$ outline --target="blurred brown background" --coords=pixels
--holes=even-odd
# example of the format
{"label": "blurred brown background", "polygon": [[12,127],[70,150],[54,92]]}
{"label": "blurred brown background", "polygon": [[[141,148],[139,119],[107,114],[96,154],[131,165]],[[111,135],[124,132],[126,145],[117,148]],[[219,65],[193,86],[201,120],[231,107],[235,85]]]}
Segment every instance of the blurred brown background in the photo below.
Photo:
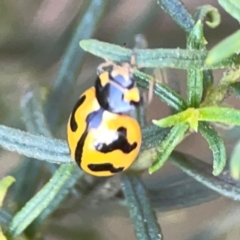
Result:
{"label": "blurred brown background", "polygon": [[[79,16],[83,14],[88,1],[72,0],[45,0],[39,1],[23,0],[19,1],[9,0],[0,0],[0,123],[12,127],[24,129],[20,105],[20,100],[28,88],[37,83],[44,90],[49,91],[57,74],[62,56],[73,33]],[[185,48],[186,40],[185,33],[172,20],[169,16],[160,9],[155,0],[121,0],[117,1],[109,1],[104,14],[93,37],[100,40],[121,45],[126,43],[128,47],[133,48],[136,34],[142,34],[147,38],[149,48],[174,48],[178,47]],[[218,200],[190,208],[171,212],[158,213],[159,220],[166,240],[176,239],[180,240],[191,239],[190,237],[199,230],[211,225],[216,228],[221,226],[229,228],[229,232],[216,239],[239,240],[240,232],[234,228],[230,228],[232,219],[228,218],[225,222],[217,223],[217,219],[223,219],[233,206],[238,205],[227,199],[219,198]],[[121,213],[114,208],[96,216],[87,212],[83,216],[73,213],[69,215],[69,219],[62,220],[65,225],[80,227],[88,231],[96,230],[102,236],[91,239],[135,239],[133,229],[125,207]],[[58,130],[54,135],[65,140],[65,124],[73,104],[80,93],[93,84],[96,72],[96,67],[102,60],[87,53],[84,58],[84,63],[81,67],[79,76],[73,88],[71,97],[61,108],[67,109],[66,114],[63,114]],[[219,9],[222,19],[221,25],[215,29],[205,28],[205,35],[208,42],[208,49],[225,37],[235,31],[240,25],[233,19],[214,1],[185,1],[184,4],[192,14],[196,7],[206,4],[211,4]],[[205,141],[198,134],[194,134],[179,145],[178,149],[210,162],[212,158],[211,153]],[[167,82],[171,87],[185,96],[186,72],[167,69],[163,81]],[[0,149],[1,178],[21,160],[19,155]],[[146,117],[149,122],[154,118],[159,118],[165,116],[169,113],[168,107],[155,98],[152,104],[148,109]],[[145,179],[154,185],[161,184],[161,179],[176,174],[177,170],[168,163],[162,170],[152,176],[145,175]],[[225,140],[229,154],[230,153],[237,136],[234,136],[220,128],[222,135],[228,136]],[[227,102],[238,104],[235,98],[231,97]],[[54,239],[54,231],[52,233],[44,239]],[[215,72],[216,79],[220,78],[222,72]],[[68,239],[65,235],[64,239]]]}

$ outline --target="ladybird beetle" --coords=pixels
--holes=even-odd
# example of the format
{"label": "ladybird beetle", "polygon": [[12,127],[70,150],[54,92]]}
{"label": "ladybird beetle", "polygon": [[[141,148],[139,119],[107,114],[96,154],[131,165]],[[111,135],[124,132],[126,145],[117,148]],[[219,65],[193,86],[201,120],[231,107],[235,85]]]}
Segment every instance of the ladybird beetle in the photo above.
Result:
{"label": "ladybird beetle", "polygon": [[[97,72],[98,76],[94,86],[85,91],[80,97],[75,105],[68,121],[67,134],[69,148],[72,157],[77,163],[81,169],[90,174],[96,176],[110,176],[128,169],[136,158],[139,152],[142,138],[140,126],[135,119],[128,115],[129,111],[138,107],[142,102],[142,98],[138,88],[136,86],[135,80],[131,72],[130,64],[116,65],[115,63],[107,62],[100,65]],[[107,71],[103,70],[106,66],[112,68]]]}

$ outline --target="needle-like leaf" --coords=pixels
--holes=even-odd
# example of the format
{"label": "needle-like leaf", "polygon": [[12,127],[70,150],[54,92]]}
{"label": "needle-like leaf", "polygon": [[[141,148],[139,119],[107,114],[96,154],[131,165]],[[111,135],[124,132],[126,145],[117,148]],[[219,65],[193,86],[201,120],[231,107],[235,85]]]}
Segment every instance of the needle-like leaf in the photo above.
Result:
{"label": "needle-like leaf", "polygon": [[[209,66],[205,65],[205,61],[207,56],[207,51],[203,50],[192,50],[182,49],[176,48],[178,49],[137,49],[133,51],[136,56],[138,66],[142,67],[155,68],[163,68],[165,67],[179,69],[189,69],[190,67],[194,67],[202,69],[216,69],[221,68],[232,67],[240,64],[240,58],[236,55],[230,58],[226,59],[219,63],[214,65]],[[132,54],[132,50],[112,44],[104,42],[99,41],[94,39],[89,39],[80,41],[80,46],[86,51],[91,53],[96,56],[113,61],[118,62],[129,62]]]}
{"label": "needle-like leaf", "polygon": [[240,126],[240,110],[234,109],[235,108],[219,107],[205,107],[199,109],[199,121],[204,121],[217,122],[236,125]]}
{"label": "needle-like leaf", "polygon": [[167,136],[160,144],[157,149],[158,151],[157,155],[153,164],[149,169],[149,173],[151,174],[161,168],[167,160],[169,156],[176,146],[180,143],[183,138],[185,133],[188,129],[189,128],[189,124],[187,123],[182,123],[174,126],[173,126],[171,130]]}
{"label": "needle-like leaf", "polygon": [[[187,74],[187,87],[188,103],[190,107],[198,107],[202,99],[203,89],[203,72],[200,68],[192,67],[188,69]],[[200,20],[199,19],[190,33],[187,40],[187,48],[191,50],[194,49],[199,49],[197,50],[204,49],[206,42],[206,41],[203,35],[203,28],[202,21]]]}
{"label": "needle-like leaf", "polygon": [[206,64],[210,66],[211,65],[216,64],[227,58],[236,53],[239,53],[240,51],[240,40],[239,42],[240,36],[240,29],[233,34],[229,36],[215,46],[209,53],[206,59]]}
{"label": "needle-like leaf", "polygon": [[136,235],[138,240],[161,240],[162,236],[160,227],[158,224],[156,216],[151,206],[146,189],[141,181],[137,176],[128,174],[122,174],[122,187],[127,203],[129,211],[135,230]]}
{"label": "needle-like leaf", "polygon": [[212,150],[213,156],[213,175],[219,175],[223,170],[226,164],[226,152],[223,140],[219,137],[218,133],[208,124],[206,122],[202,122],[200,123],[199,124],[199,131],[204,138],[205,138],[208,143],[211,150]]}
{"label": "needle-like leaf", "polygon": [[52,139],[41,136],[31,134],[23,131],[0,125],[0,145],[1,147],[10,151],[14,151],[29,157],[50,162],[59,164],[64,163],[73,163],[73,162],[69,155],[69,150],[65,141],[56,139]]}
{"label": "needle-like leaf", "polygon": [[187,32],[190,32],[192,29],[194,25],[194,21],[191,15],[187,10],[181,1],[177,0],[158,0],[158,3],[164,11],[168,13],[172,18],[181,28]]}
{"label": "needle-like leaf", "polygon": [[67,179],[71,177],[71,173],[74,167],[74,165],[64,164],[58,169],[54,175],[46,185],[27,203],[14,217],[9,226],[8,233],[9,235],[13,237],[17,236],[23,232],[24,230],[49,204],[57,195],[59,191]]}

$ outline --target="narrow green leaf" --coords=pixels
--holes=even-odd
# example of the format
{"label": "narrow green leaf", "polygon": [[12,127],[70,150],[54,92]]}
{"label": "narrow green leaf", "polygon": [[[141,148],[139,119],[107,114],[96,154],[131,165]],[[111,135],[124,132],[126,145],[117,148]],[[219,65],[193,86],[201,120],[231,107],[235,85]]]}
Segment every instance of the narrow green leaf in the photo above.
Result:
{"label": "narrow green leaf", "polygon": [[220,81],[220,85],[219,83],[215,88],[210,88],[206,95],[205,99],[204,100],[202,104],[201,102],[201,107],[213,106],[217,105],[223,101],[229,94],[229,90],[231,90],[231,88],[232,84],[236,82],[240,77],[240,68],[239,66],[233,70],[228,71],[226,75],[225,73],[224,75]]}
{"label": "narrow green leaf", "polygon": [[162,131],[163,130],[158,127],[159,126],[152,125],[150,125],[142,129],[142,133],[143,139],[149,137],[151,137],[158,132]]}
{"label": "narrow green leaf", "polygon": [[240,141],[238,141],[236,145],[235,145],[231,155],[230,164],[230,168],[231,174],[234,179],[239,180],[240,178],[240,157],[239,159],[240,153]]}
{"label": "narrow green leaf", "polygon": [[158,3],[164,11],[168,13],[172,18],[181,28],[187,32],[190,32],[192,29],[194,25],[194,21],[191,15],[187,10],[181,1],[177,0],[158,0]]}
{"label": "narrow green leaf", "polygon": [[200,20],[198,20],[194,26],[194,27],[190,33],[187,39],[187,45],[188,49],[198,49],[198,50],[203,48],[207,43],[204,37],[203,32],[203,28],[202,21]]}
{"label": "narrow green leaf", "polygon": [[2,205],[2,204],[8,189],[13,183],[14,181],[15,183],[15,179],[13,177],[9,176],[5,177],[0,181],[0,209]]}
{"label": "narrow green leaf", "polygon": [[197,121],[217,122],[236,125],[240,127],[240,110],[234,109],[235,108],[219,107],[204,107],[202,108],[197,108],[199,109],[192,108],[188,108],[188,109],[184,111],[170,116],[159,120],[153,120],[153,123],[161,127],[170,127],[179,123],[181,123],[188,122],[192,129],[197,130]]}
{"label": "narrow green leaf", "polygon": [[[178,49],[140,49],[134,50],[134,54],[136,55],[137,63],[140,67],[147,67],[152,68],[161,67],[165,67],[181,69],[187,69],[191,66],[199,67],[199,68],[203,67],[204,63],[207,53],[206,51],[196,50],[192,50],[190,51],[185,49],[181,49],[177,48]],[[99,41],[92,39],[87,40],[82,40],[79,45],[85,50],[95,55],[112,61],[119,62],[129,62],[131,54],[132,54],[132,50],[112,44]]]}
{"label": "narrow green leaf", "polygon": [[205,18],[209,19],[205,21],[208,26],[212,28],[213,28],[217,27],[220,23],[221,19],[221,16],[217,8],[214,7],[210,5],[204,5],[196,9],[195,13],[193,15],[194,19],[204,21]]}
{"label": "narrow green leaf", "polygon": [[2,148],[22,154],[28,157],[59,164],[66,163],[73,163],[73,162],[69,155],[69,150],[66,142],[62,140],[56,139],[52,139],[41,136],[34,135],[23,131],[0,125],[0,145]]}
{"label": "narrow green leaf", "polygon": [[240,21],[240,7],[239,0],[218,0],[219,4],[233,17],[238,20],[239,23]]}
{"label": "narrow green leaf", "polygon": [[199,114],[199,110],[194,108],[189,108],[186,110],[181,112],[170,116],[159,120],[153,120],[153,123],[159,126],[160,127],[169,127],[182,123],[186,123],[186,122],[190,124],[190,127],[196,131],[197,131],[198,127]]}
{"label": "narrow green leaf", "polygon": [[76,79],[77,74],[80,68],[79,67],[83,59],[84,53],[78,46],[79,40],[88,38],[92,36],[97,26],[106,6],[107,0],[91,0],[89,6],[85,11],[76,28],[69,44],[63,57],[59,71],[58,75],[54,83],[53,91],[51,92],[46,104],[45,108],[46,118],[52,131],[57,124],[56,123],[59,117],[62,108],[58,106],[63,106],[65,100],[68,95],[71,88],[72,88],[73,84]]}
{"label": "narrow green leaf", "polygon": [[188,130],[189,126],[187,123],[181,123],[183,124],[178,124],[173,127],[167,136],[160,144],[158,148],[158,153],[156,159],[153,163],[153,164],[149,169],[149,173],[151,174],[161,168],[167,160],[169,156],[176,146],[180,143],[183,138],[186,131]]}
{"label": "narrow green leaf", "polygon": [[[187,108],[187,104],[181,96],[165,85],[160,83],[156,83],[155,85],[154,92],[156,96],[157,96],[164,102],[174,109],[179,111]],[[149,87],[149,83],[154,79],[152,77],[142,72],[138,71],[134,71],[134,74],[137,78],[137,83],[139,87],[146,89]]]}
{"label": "narrow green leaf", "polygon": [[[210,5],[205,5],[200,7],[194,12],[193,16],[196,21],[197,22],[188,39],[188,43],[189,47],[200,49],[206,49],[205,45],[207,44],[207,43],[203,35],[203,28],[201,22],[202,22],[207,18],[206,24],[211,27],[216,27],[220,22],[220,15],[217,9]],[[202,89],[201,98],[204,99],[208,90],[212,87],[214,79],[213,78],[212,70],[207,69],[207,70],[200,71],[200,70],[195,68],[195,71],[190,69],[189,70],[189,81],[192,79],[202,78],[202,83],[201,85],[201,80],[196,82],[197,89],[200,90]],[[194,103],[191,105],[197,107],[201,100],[200,98],[200,94],[196,96],[199,96],[197,103],[192,102]],[[189,82],[188,84],[189,86],[194,85]],[[188,96],[190,95],[190,100],[193,94],[188,94]],[[195,81],[192,82],[195,83]],[[192,74],[190,73],[193,72]],[[193,75],[192,77],[190,76]]]}
{"label": "narrow green leaf", "polygon": [[143,138],[143,141],[141,146],[141,150],[144,150],[149,149],[149,148],[158,146],[161,141],[167,136],[170,130],[170,128],[163,128],[153,125],[158,128],[153,132],[151,136],[150,135],[148,136],[145,135]]}
{"label": "narrow green leaf", "polygon": [[[240,59],[237,55],[233,55],[233,56],[211,66],[205,65],[205,61],[207,56],[207,51],[203,50],[190,50],[175,48],[177,49],[138,49],[133,52],[136,56],[138,66],[142,67],[157,68],[164,68],[164,67],[180,69],[187,69],[191,67],[199,68],[204,69],[218,69],[230,67],[233,67],[240,64]],[[129,62],[132,50],[125,48],[112,44],[103,42],[93,39],[89,39],[80,41],[80,46],[86,51],[91,53],[96,56],[116,62]]]}
{"label": "narrow green leaf", "polygon": [[136,236],[138,240],[161,240],[162,238],[161,230],[157,220],[156,215],[151,206],[149,199],[148,194],[142,182],[137,176],[128,174],[122,174],[122,187],[127,203],[129,211],[135,230]]}
{"label": "narrow green leaf", "polygon": [[219,137],[218,133],[208,124],[203,122],[199,123],[199,131],[204,138],[205,138],[208,143],[211,150],[212,150],[213,156],[213,175],[217,176],[218,175],[222,172],[226,164],[226,152],[223,140]]}
{"label": "narrow green leaf", "polygon": [[[71,174],[71,177],[68,178],[61,188],[58,193],[52,200],[49,204],[47,208],[43,209],[43,210],[35,220],[29,227],[28,230],[28,234],[30,231],[30,235],[32,233],[35,235],[39,228],[44,222],[59,206],[63,201],[69,194],[73,190],[76,183],[83,182],[83,176],[86,176],[83,171],[79,171],[79,167],[76,167]],[[87,193],[85,192],[82,187],[81,190],[85,193],[84,197]]]}
{"label": "narrow green leaf", "polygon": [[82,170],[81,172],[77,166],[76,168],[74,168],[70,178],[67,179],[64,184],[61,188],[58,193],[55,197],[49,204],[47,208],[42,211],[37,220],[38,223],[40,224],[44,222],[47,218],[49,216],[55,211],[60,204],[74,187],[77,182],[79,182],[80,179],[84,174]]}
{"label": "narrow green leaf", "polygon": [[[187,74],[187,90],[188,102],[189,106],[194,107],[198,107],[202,99],[203,89],[203,75],[202,70],[197,68],[192,67],[188,69]],[[203,35],[203,29],[202,22],[200,19],[195,25],[194,27],[190,33],[187,40],[187,48],[191,50],[194,49],[204,49],[204,47],[206,43],[206,41]]]}
{"label": "narrow green leaf", "polygon": [[239,53],[240,51],[240,40],[239,42],[240,36],[240,30],[238,30],[238,31],[226,38],[214,47],[209,53],[206,60],[206,64],[209,65],[209,66],[220,62],[228,57],[229,57],[235,53]]}
{"label": "narrow green leaf", "polygon": [[240,58],[238,54],[233,54],[233,55],[227,58],[225,58],[220,62],[216,61],[218,62],[214,63],[210,66],[205,61],[204,69],[220,69],[239,67],[240,63]]}
{"label": "narrow green leaf", "polygon": [[218,122],[223,123],[236,125],[240,126],[240,110],[234,109],[235,108],[217,107],[205,107],[199,109],[199,121],[203,121]]}
{"label": "narrow green leaf", "polygon": [[71,177],[71,173],[74,167],[74,165],[62,165],[56,172],[54,175],[46,185],[27,203],[14,217],[12,221],[9,226],[8,232],[10,236],[15,237],[22,233],[27,226],[46,208],[47,208],[50,203],[56,196],[61,188],[67,180]]}
{"label": "narrow green leaf", "polygon": [[179,168],[185,173],[190,176],[203,185],[212,190],[218,193],[222,196],[223,196],[227,197],[236,201],[240,201],[240,188],[238,187],[236,182],[234,182],[227,177],[221,176],[221,175],[217,177],[212,175],[212,173],[208,171],[208,168],[206,168],[206,163],[202,163],[200,160],[198,165],[197,161],[193,161],[194,157],[188,158],[183,156],[185,155],[178,153],[177,154],[173,153],[170,157],[169,159],[173,164]]}

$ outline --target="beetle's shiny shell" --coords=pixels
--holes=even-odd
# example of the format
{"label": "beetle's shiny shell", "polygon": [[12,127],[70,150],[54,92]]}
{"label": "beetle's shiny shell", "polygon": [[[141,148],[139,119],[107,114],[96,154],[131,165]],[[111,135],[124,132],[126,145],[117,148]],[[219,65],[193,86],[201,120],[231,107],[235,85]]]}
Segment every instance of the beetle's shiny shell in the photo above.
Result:
{"label": "beetle's shiny shell", "polygon": [[91,87],[81,95],[73,110],[73,111],[69,119],[67,130],[67,135],[68,143],[72,157],[84,171],[92,175],[99,176],[110,176],[118,172],[124,171],[131,165],[138,155],[140,149],[142,136],[140,127],[137,121],[129,116],[120,114],[118,114],[107,111],[100,106],[96,98],[96,92],[95,87]]}

